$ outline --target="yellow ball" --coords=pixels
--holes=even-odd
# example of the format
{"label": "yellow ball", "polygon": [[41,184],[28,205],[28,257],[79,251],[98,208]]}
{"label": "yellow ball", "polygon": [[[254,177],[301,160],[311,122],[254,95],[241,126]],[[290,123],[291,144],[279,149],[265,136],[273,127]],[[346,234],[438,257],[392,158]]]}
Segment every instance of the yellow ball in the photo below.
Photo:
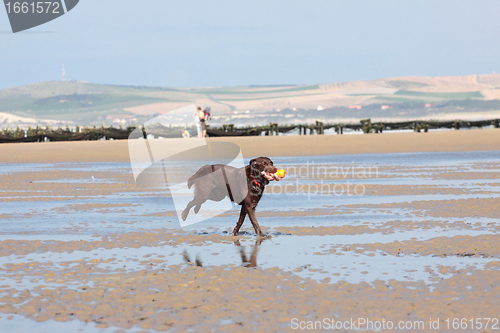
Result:
{"label": "yellow ball", "polygon": [[278,169],[276,173],[279,178],[284,178],[285,176],[285,170],[281,169]]}

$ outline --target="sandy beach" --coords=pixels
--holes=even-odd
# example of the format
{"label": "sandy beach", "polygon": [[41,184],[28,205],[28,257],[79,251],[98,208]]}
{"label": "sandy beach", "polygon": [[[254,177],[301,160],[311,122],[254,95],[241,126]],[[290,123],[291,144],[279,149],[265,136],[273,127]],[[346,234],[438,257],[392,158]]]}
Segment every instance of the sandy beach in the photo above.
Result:
{"label": "sandy beach", "polygon": [[[229,142],[237,144],[241,149],[243,157],[267,156],[271,157],[282,156],[309,156],[347,154],[370,154],[416,152],[488,151],[493,150],[500,150],[500,129],[486,129],[482,130],[436,131],[426,133],[391,133],[360,135],[318,135],[296,136],[207,138],[207,142]],[[76,162],[130,162],[127,140],[113,141],[58,142],[42,143],[4,144],[0,145],[0,163],[53,163]],[[185,139],[170,139],[168,140],[154,140],[167,147],[183,143]]]}
{"label": "sandy beach", "polygon": [[[255,156],[269,156],[288,173],[282,181],[268,186],[256,213],[267,239],[257,239],[247,219],[239,237],[228,236],[239,215],[237,208],[188,227],[180,228],[171,194],[164,184],[137,185],[130,170],[127,141],[16,144],[0,145],[0,204],[0,325],[13,332],[34,331],[102,332],[269,331],[325,331],[338,326],[344,331],[390,331],[401,328],[408,332],[455,331],[457,321],[464,331],[490,332],[499,329],[500,227],[500,130],[463,130],[423,133],[396,133],[361,135],[209,139],[210,143],[224,141],[238,144],[246,160]],[[179,174],[192,172],[188,163],[178,170]],[[176,140],[162,140],[165,145],[176,144]]]}

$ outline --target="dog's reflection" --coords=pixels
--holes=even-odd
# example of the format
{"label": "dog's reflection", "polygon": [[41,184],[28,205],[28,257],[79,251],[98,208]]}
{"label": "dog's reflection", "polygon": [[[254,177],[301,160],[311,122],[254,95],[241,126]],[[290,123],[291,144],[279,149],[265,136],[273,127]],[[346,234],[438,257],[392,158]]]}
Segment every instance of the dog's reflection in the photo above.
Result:
{"label": "dog's reflection", "polygon": [[[182,254],[183,260],[187,263],[192,264],[192,262],[186,249],[184,249]],[[199,267],[202,267],[202,262],[197,253],[195,260],[195,265]]]}
{"label": "dog's reflection", "polygon": [[[238,239],[232,243],[236,246],[240,255],[242,262],[242,266],[247,267],[257,267],[257,259],[258,251],[259,247],[264,240],[269,238],[264,238],[258,237],[254,245],[253,245],[251,253],[249,259],[246,253],[244,245],[243,247]],[[190,257],[186,249],[184,249],[182,255],[184,261],[189,264],[193,264],[193,262]],[[194,263],[197,266],[202,268],[203,264],[198,254],[197,253]]]}

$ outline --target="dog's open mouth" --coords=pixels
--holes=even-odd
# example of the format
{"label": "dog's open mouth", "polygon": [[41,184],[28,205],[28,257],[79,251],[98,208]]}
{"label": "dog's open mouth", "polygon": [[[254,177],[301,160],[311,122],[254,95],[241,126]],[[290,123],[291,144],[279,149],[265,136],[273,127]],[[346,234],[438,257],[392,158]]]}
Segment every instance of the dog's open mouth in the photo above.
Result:
{"label": "dog's open mouth", "polygon": [[276,173],[272,173],[263,171],[261,173],[267,180],[272,181],[274,180],[279,181],[280,179]]}

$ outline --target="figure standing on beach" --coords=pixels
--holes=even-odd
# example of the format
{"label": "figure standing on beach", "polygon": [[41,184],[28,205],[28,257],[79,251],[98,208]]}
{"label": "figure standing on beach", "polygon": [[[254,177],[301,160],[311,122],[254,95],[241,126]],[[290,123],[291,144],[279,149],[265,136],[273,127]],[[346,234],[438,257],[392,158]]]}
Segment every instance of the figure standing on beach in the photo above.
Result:
{"label": "figure standing on beach", "polygon": [[198,115],[198,110],[195,116],[195,124],[197,133],[197,137],[201,138],[203,133],[202,132],[202,128],[199,116]]}
{"label": "figure standing on beach", "polygon": [[206,137],[206,122],[205,124],[206,118],[205,114],[202,110],[201,107],[198,107],[197,111],[197,115],[199,119],[201,125],[202,131],[202,137]]}

